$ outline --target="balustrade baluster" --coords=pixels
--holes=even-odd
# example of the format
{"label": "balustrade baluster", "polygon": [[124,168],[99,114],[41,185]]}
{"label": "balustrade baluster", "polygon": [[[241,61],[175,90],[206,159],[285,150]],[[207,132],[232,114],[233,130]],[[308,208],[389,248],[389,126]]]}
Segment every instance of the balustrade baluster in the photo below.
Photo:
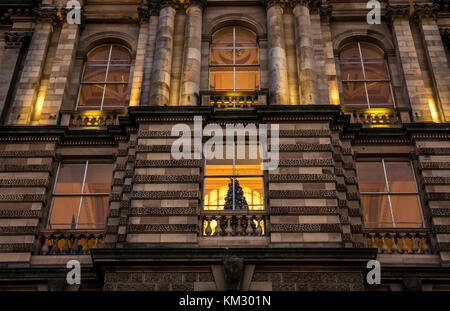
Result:
{"label": "balustrade baluster", "polygon": [[388,248],[387,241],[388,237],[387,237],[386,233],[381,233],[380,236],[381,248],[381,252],[385,254],[386,253],[390,253],[389,249]]}
{"label": "balustrade baluster", "polygon": [[241,234],[241,235],[245,236],[249,234],[247,232],[248,224],[249,222],[247,217],[245,215],[241,217],[240,221],[240,225],[242,229]]}
{"label": "balustrade baluster", "polygon": [[426,254],[430,253],[430,250],[428,242],[428,234],[424,233],[422,234],[420,234],[422,243],[421,242],[421,247],[422,253]]}
{"label": "balustrade baluster", "polygon": [[419,252],[419,240],[417,234],[413,234],[411,237],[412,245],[412,253],[415,254]]}
{"label": "balustrade baluster", "polygon": [[[89,252],[89,236],[87,235],[85,236],[84,237],[84,243],[82,247],[82,254],[88,254]],[[82,238],[81,236],[80,238]]]}
{"label": "balustrade baluster", "polygon": [[205,232],[206,236],[210,236],[212,231],[211,226],[211,220],[208,216],[206,219],[206,227]]}
{"label": "balustrade baluster", "polygon": [[221,230],[221,234],[222,236],[226,236],[227,235],[228,221],[227,217],[225,216],[221,216],[219,223],[220,225]]}
{"label": "balustrade baluster", "polygon": [[61,250],[62,254],[69,254],[70,251],[69,244],[70,235],[66,236],[63,236],[64,242],[63,246]]}
{"label": "balustrade baluster", "polygon": [[51,255],[55,255],[59,252],[59,248],[58,246],[59,242],[59,238],[56,236],[52,236],[53,244],[53,245],[50,252]]}
{"label": "balustrade baluster", "polygon": [[391,252],[395,254],[399,253],[400,252],[398,246],[398,238],[396,233],[391,233],[389,234],[390,236],[392,241],[391,248]]}
{"label": "balustrade baluster", "polygon": [[256,218],[257,222],[256,233],[257,236],[262,236],[262,228],[261,224],[265,222],[263,222],[263,217],[259,218]]}
{"label": "balustrade baluster", "polygon": [[78,254],[78,246],[79,238],[76,236],[74,236],[74,237],[70,253],[73,254]]}

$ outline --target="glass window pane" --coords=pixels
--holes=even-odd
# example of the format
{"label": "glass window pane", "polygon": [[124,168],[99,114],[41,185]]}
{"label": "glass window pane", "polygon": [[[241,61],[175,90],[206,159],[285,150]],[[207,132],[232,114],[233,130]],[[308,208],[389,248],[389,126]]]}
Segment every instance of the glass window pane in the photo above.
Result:
{"label": "glass window pane", "polygon": [[88,194],[97,193],[110,193],[110,189],[112,180],[112,172],[113,164],[93,164],[89,163],[85,181],[85,184],[83,193],[90,193]]}
{"label": "glass window pane", "polygon": [[396,227],[409,228],[418,228],[422,227],[422,218],[420,210],[420,207],[417,195],[391,195],[391,199],[392,209],[394,215],[394,219]]}
{"label": "glass window pane", "polygon": [[210,87],[211,89],[220,90],[233,90],[234,86],[234,77],[233,68],[229,67],[223,68],[216,68],[212,67],[214,68],[210,68]]}
{"label": "glass window pane", "polygon": [[367,228],[388,227],[393,227],[392,219],[387,195],[361,195],[361,203],[363,214],[364,219],[364,223]]}
{"label": "glass window pane", "polygon": [[106,87],[105,96],[104,98],[103,109],[107,109],[124,107],[126,105],[126,101],[128,86],[127,84],[107,84]]}
{"label": "glass window pane", "polygon": [[376,46],[372,44],[366,43],[360,43],[361,51],[362,56],[364,60],[376,59],[380,59],[384,58],[384,54],[382,50]]}
{"label": "glass window pane", "polygon": [[389,184],[389,188],[390,192],[410,192],[417,193],[416,183],[413,174],[412,168],[410,162],[385,162],[386,172]]}
{"label": "glass window pane", "polygon": [[252,177],[248,178],[237,178],[238,183],[242,190],[245,201],[247,205],[249,210],[263,210],[263,184],[262,177]]}
{"label": "glass window pane", "polygon": [[261,164],[261,159],[260,155],[259,146],[257,145],[244,144],[238,143],[235,148],[236,154],[236,167],[235,171],[236,175],[262,175]]}
{"label": "glass window pane", "polygon": [[108,207],[108,196],[84,196],[82,200],[82,204],[78,226],[77,229],[99,229],[105,227],[106,219],[106,215]]}
{"label": "glass window pane", "polygon": [[235,53],[235,63],[238,64],[243,65],[241,64],[250,65],[257,65],[259,61],[258,50],[259,49],[253,49],[245,48],[247,49],[240,48],[236,48]]}
{"label": "glass window pane", "polygon": [[[205,210],[223,210],[224,208],[226,198],[230,188],[229,184],[231,183],[231,178],[205,178],[204,207]],[[232,200],[228,202],[232,202]]]}
{"label": "glass window pane", "polygon": [[231,27],[220,30],[213,35],[213,40],[211,40],[215,43],[233,43],[233,28]]}
{"label": "glass window pane", "polygon": [[86,109],[96,109],[100,107],[101,105],[103,94],[104,85],[102,84],[85,84],[81,86],[81,88],[80,95],[78,104],[78,108],[79,110]]}
{"label": "glass window pane", "polygon": [[100,65],[90,62],[91,63],[86,63],[83,75],[83,82],[98,82],[102,83],[105,82],[106,73],[107,69],[107,65]]}
{"label": "glass window pane", "polygon": [[259,87],[259,68],[245,67],[236,67],[236,91],[237,89],[244,90],[251,90],[258,89]]}
{"label": "glass window pane", "polygon": [[61,163],[59,168],[56,186],[55,185],[54,193],[61,194],[80,194],[82,189],[82,185],[85,169],[85,164],[65,164]]}
{"label": "glass window pane", "polygon": [[367,80],[387,80],[389,79],[387,71],[386,64],[383,62],[365,62],[364,65],[365,75]]}
{"label": "glass window pane", "polygon": [[358,179],[359,188],[361,192],[387,192],[387,190],[382,162],[357,162],[356,165],[357,169]]}
{"label": "glass window pane", "polygon": [[128,83],[129,79],[129,72],[130,68],[129,66],[125,66],[111,65],[109,68],[107,81],[110,82],[117,82]]}
{"label": "glass window pane", "polygon": [[349,63],[342,63],[341,61],[340,68],[340,72],[342,80],[364,80],[363,72],[361,63],[357,62]]}
{"label": "glass window pane", "polygon": [[352,61],[357,60],[359,61],[361,57],[360,56],[358,45],[357,43],[351,43],[353,44],[346,45],[342,50],[340,54],[340,59],[343,60],[350,60]]}
{"label": "glass window pane", "polygon": [[366,108],[368,107],[366,95],[365,90],[364,82],[344,82],[342,83],[343,89],[344,105],[347,106]]}
{"label": "glass window pane", "polygon": [[88,60],[91,61],[102,61],[107,62],[109,58],[110,50],[110,45],[105,45],[92,50],[88,55]]}
{"label": "glass window pane", "polygon": [[126,61],[129,63],[131,63],[131,57],[129,52],[125,47],[114,45],[112,50],[111,57],[111,61]]}
{"label": "glass window pane", "polygon": [[214,65],[232,65],[234,64],[233,55],[233,49],[211,49],[210,60],[211,64]]}
{"label": "glass window pane", "polygon": [[76,229],[76,223],[78,215],[80,197],[54,197],[52,205],[50,218],[48,227],[51,229]]}
{"label": "glass window pane", "polygon": [[256,42],[256,35],[250,31],[246,29],[240,27],[236,27],[235,30],[235,37],[236,43],[252,43]]}
{"label": "glass window pane", "polygon": [[389,107],[393,106],[393,100],[392,96],[389,82],[371,82],[367,84],[367,89],[370,105],[370,107]]}

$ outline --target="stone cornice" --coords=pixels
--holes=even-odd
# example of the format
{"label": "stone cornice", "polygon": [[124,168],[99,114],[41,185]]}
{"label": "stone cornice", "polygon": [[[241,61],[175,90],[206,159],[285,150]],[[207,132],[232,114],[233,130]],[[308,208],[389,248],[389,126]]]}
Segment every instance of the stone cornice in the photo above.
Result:
{"label": "stone cornice", "polygon": [[436,20],[439,12],[439,5],[437,4],[414,4],[414,12],[412,16],[412,17],[416,22],[420,22],[421,19],[432,19]]}

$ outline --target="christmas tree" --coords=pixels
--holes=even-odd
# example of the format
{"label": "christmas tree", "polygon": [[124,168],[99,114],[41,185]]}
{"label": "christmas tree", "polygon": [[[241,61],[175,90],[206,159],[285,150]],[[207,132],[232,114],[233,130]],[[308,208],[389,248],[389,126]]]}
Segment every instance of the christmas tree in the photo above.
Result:
{"label": "christmas tree", "polygon": [[[236,210],[241,209],[248,209],[248,204],[244,196],[243,190],[242,189],[237,179],[235,179],[234,182],[234,186],[235,208]],[[233,209],[233,179],[231,179],[229,184],[228,185],[228,190],[227,195],[225,199],[225,204],[224,209]]]}

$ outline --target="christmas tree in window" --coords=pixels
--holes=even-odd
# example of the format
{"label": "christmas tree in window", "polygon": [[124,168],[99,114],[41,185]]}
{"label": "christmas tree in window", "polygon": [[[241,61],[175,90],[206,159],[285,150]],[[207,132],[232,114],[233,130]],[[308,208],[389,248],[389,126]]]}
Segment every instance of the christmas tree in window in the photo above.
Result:
{"label": "christmas tree in window", "polygon": [[[235,179],[234,182],[234,186],[235,208],[236,210],[243,209],[248,209],[248,204],[246,200],[242,189],[237,179]],[[228,190],[227,195],[225,199],[225,204],[224,209],[228,209],[232,210],[233,208],[233,179],[231,179],[229,184],[228,185]]]}

